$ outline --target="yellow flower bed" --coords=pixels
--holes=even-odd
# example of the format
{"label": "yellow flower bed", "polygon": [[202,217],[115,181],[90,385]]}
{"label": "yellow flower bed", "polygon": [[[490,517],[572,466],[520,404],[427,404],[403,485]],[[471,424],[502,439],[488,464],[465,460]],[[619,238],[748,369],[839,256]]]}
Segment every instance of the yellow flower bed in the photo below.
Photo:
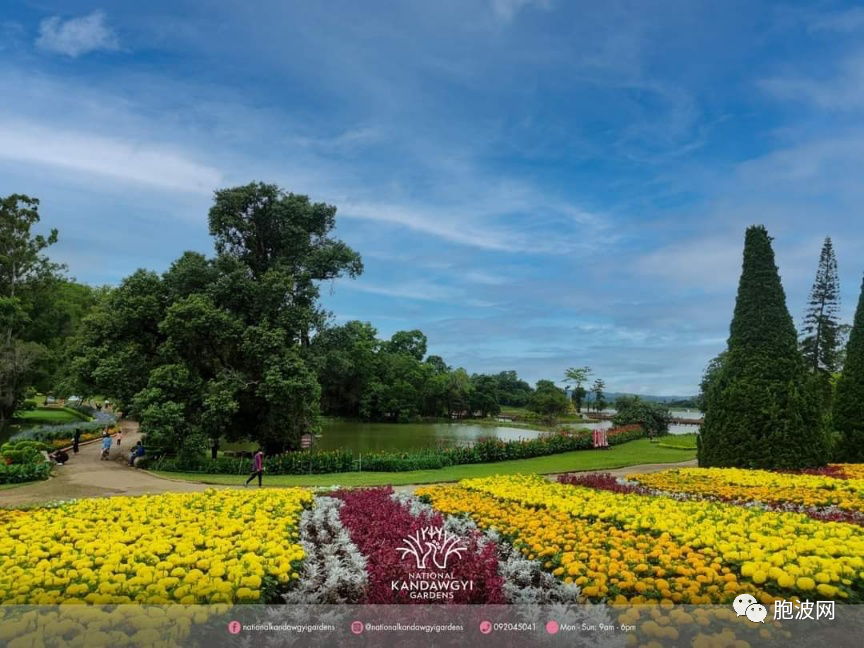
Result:
{"label": "yellow flower bed", "polygon": [[199,493],[80,500],[61,507],[2,514],[0,528],[0,603],[49,605],[63,603],[119,604],[126,603],[226,603],[259,601],[268,585],[285,584],[299,577],[296,570],[305,553],[298,543],[297,527],[301,510],[312,505],[312,493],[297,488],[250,492],[209,490]]}
{"label": "yellow flower bed", "polygon": [[834,464],[841,468],[847,477],[854,479],[860,479],[864,480],[864,464]]}
{"label": "yellow flower bed", "polygon": [[549,508],[534,508],[515,501],[501,501],[490,495],[460,487],[441,486],[418,489],[418,495],[429,496],[434,507],[448,514],[468,514],[483,529],[495,528],[513,541],[514,546],[530,559],[540,560],[553,574],[566,582],[579,585],[584,596],[595,601],[609,599],[617,603],[645,603],[652,599],[678,603],[702,604],[732,601],[740,593],[749,593],[771,604],[775,599],[750,583],[740,583],[730,568],[716,561],[714,551],[696,550],[676,542],[668,532],[656,537],[647,532],[623,529],[607,522],[574,518],[568,513]]}
{"label": "yellow flower bed", "polygon": [[[817,507],[836,506],[843,509],[864,512],[864,479],[838,479],[834,477],[776,473],[768,471],[731,468],[684,468],[663,471],[651,474],[640,474],[628,475],[628,479],[636,481],[645,486],[666,491],[719,497],[747,501],[758,501],[768,503],[789,503]],[[857,467],[844,466],[845,474],[857,474]]]}
{"label": "yellow flower bed", "polygon": [[[633,534],[644,534],[682,549],[690,548],[715,565],[728,567],[739,576],[738,580],[790,599],[794,596],[859,601],[864,597],[864,529],[850,524],[819,522],[800,514],[767,512],[733,505],[637,495],[625,495],[549,482],[542,478],[516,475],[464,480],[456,487],[441,487],[445,493],[447,488],[460,489],[453,495],[464,498],[464,491],[473,491],[504,502],[512,502],[536,511],[533,516],[513,521],[511,527],[539,529],[550,515],[567,514],[575,525],[581,521],[597,521]],[[418,494],[427,494],[442,501],[444,495],[433,489],[419,489]],[[474,516],[465,504],[462,510]]]}

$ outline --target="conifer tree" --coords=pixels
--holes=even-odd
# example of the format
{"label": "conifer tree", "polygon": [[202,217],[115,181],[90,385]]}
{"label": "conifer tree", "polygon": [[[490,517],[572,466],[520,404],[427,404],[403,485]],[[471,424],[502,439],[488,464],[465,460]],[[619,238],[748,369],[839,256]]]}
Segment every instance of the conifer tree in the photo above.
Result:
{"label": "conifer tree", "polygon": [[846,358],[842,374],[838,382],[834,410],[834,428],[840,433],[839,448],[839,458],[847,462],[857,463],[864,462],[864,282],[862,282],[862,288],[846,352]]}
{"label": "conifer tree", "polygon": [[806,365],[811,372],[827,377],[838,370],[840,290],[836,259],[830,237],[826,237],[821,253],[816,277],[812,287],[804,320],[801,345],[801,350],[804,356]]}
{"label": "conifer tree", "polygon": [[698,454],[700,466],[732,466],[748,468],[799,468],[823,465],[827,458],[827,438],[824,432],[818,398],[813,391],[799,350],[796,330],[788,308],[767,230],[762,226],[752,226],[746,232],[742,271],[725,359],[717,375],[708,387],[705,419],[700,433]]}

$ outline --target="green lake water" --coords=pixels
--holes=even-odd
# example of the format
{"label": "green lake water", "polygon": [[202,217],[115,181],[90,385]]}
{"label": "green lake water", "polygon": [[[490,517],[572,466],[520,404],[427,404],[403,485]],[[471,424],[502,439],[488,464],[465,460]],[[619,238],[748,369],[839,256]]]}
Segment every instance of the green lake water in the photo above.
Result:
{"label": "green lake water", "polygon": [[483,437],[495,437],[505,440],[513,440],[535,438],[539,433],[535,431],[506,427],[495,427],[458,423],[430,423],[408,424],[344,422],[338,421],[326,421],[322,427],[322,437],[315,439],[317,449],[330,450],[345,448],[358,452],[363,452],[384,450],[394,451],[433,447],[443,444],[451,445],[469,444]]}

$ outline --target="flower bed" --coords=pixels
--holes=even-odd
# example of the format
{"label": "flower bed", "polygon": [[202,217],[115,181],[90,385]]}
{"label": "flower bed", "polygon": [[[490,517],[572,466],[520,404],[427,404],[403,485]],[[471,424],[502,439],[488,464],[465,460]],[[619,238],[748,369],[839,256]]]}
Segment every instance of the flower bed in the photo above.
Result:
{"label": "flower bed", "polygon": [[864,512],[864,479],[838,479],[834,477],[806,474],[790,474],[759,470],[748,470],[733,468],[684,468],[661,471],[656,473],[628,475],[629,479],[648,487],[668,492],[709,496],[732,501],[746,501],[783,504],[793,504],[809,507],[835,507],[842,510]]}
{"label": "flower bed", "polygon": [[[340,520],[350,534],[351,540],[366,558],[369,584],[365,602],[373,604],[430,603],[504,603],[503,580],[499,574],[496,548],[491,544],[480,545],[478,533],[455,537],[449,543],[441,535],[434,539],[428,538],[425,532],[429,529],[442,530],[444,521],[440,513],[424,513],[414,516],[407,505],[392,499],[392,488],[370,488],[336,492],[333,496],[345,502],[340,511]],[[458,559],[449,560],[439,552],[433,552],[430,543],[441,543],[450,548],[460,547],[454,554]],[[417,557],[403,553],[398,550],[412,537],[421,539]],[[421,583],[445,584],[445,589],[410,589]],[[433,596],[435,599],[421,598],[419,594]]]}
{"label": "flower bed", "polygon": [[339,514],[343,501],[329,497],[316,497],[313,508],[303,512],[300,523],[301,542],[305,555],[301,575],[297,587],[283,596],[285,602],[291,604],[357,604],[364,600],[368,582],[365,558],[351,541],[349,533],[342,526]]}
{"label": "flower bed", "polygon": [[[625,577],[626,591],[637,590],[630,573],[657,590],[657,578],[661,577],[659,596],[674,601],[678,592],[684,602],[729,602],[742,591],[758,588],[762,593],[756,597],[769,603],[775,597],[812,596],[856,603],[864,599],[864,530],[853,525],[819,522],[795,513],[777,513],[711,502],[681,501],[666,497],[611,493],[549,482],[539,477],[510,476],[465,480],[456,486],[420,489],[438,509],[469,514],[483,527],[499,525],[503,533],[522,538],[521,546],[530,555],[542,555],[565,579],[573,564],[576,577],[588,577],[582,592],[588,597],[614,594],[611,578],[619,578],[615,585],[623,591],[618,571]],[[710,565],[659,564],[663,556],[686,562],[695,558],[699,562],[710,559]],[[632,567],[635,549],[649,554],[639,571]],[[578,549],[580,543],[601,548],[594,552]],[[728,584],[715,583],[702,588],[719,577]],[[612,554],[609,543],[619,545]]]}
{"label": "flower bed", "polygon": [[312,493],[299,489],[284,489],[253,492],[208,490],[202,493],[78,500],[56,507],[4,513],[0,518],[0,604],[49,604],[79,602],[98,604],[137,603],[227,603],[271,600],[298,578],[297,568],[304,554],[297,542],[297,525],[302,510],[312,504]]}
{"label": "flower bed", "polygon": [[618,603],[644,603],[653,599],[667,599],[671,602],[699,604],[731,600],[743,592],[764,598],[765,593],[754,586],[740,583],[730,568],[713,563],[714,554],[687,547],[669,537],[657,537],[649,531],[630,531],[606,522],[575,519],[566,513],[524,505],[516,501],[502,501],[488,494],[457,487],[432,487],[419,490],[418,495],[428,497],[434,507],[452,513],[467,513],[482,528],[496,528],[529,560],[540,560],[546,569],[565,583],[579,585],[585,598],[597,602],[608,599]]}

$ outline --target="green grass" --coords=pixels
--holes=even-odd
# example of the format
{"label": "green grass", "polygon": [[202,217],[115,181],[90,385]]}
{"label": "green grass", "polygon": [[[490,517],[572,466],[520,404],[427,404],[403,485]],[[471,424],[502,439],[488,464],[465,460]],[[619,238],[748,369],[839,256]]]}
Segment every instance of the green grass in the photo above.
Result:
{"label": "green grass", "polygon": [[[264,483],[269,486],[328,486],[336,484],[344,486],[403,485],[442,482],[501,474],[530,473],[548,474],[575,471],[615,469],[639,464],[682,462],[695,458],[695,451],[662,448],[646,439],[641,439],[607,449],[578,451],[530,459],[457,466],[435,470],[400,472],[358,472],[317,475],[264,475]],[[246,475],[206,475],[198,473],[180,473],[153,471],[157,475],[172,479],[227,485],[242,485]]]}
{"label": "green grass", "polygon": [[30,424],[60,424],[80,421],[79,417],[72,413],[59,408],[38,408],[34,410],[21,412],[16,416],[16,420]]}
{"label": "green grass", "polygon": [[677,449],[681,450],[685,448],[688,450],[695,450],[697,435],[695,434],[687,434],[685,435],[670,435],[663,438],[659,443],[661,447],[669,449]]}

